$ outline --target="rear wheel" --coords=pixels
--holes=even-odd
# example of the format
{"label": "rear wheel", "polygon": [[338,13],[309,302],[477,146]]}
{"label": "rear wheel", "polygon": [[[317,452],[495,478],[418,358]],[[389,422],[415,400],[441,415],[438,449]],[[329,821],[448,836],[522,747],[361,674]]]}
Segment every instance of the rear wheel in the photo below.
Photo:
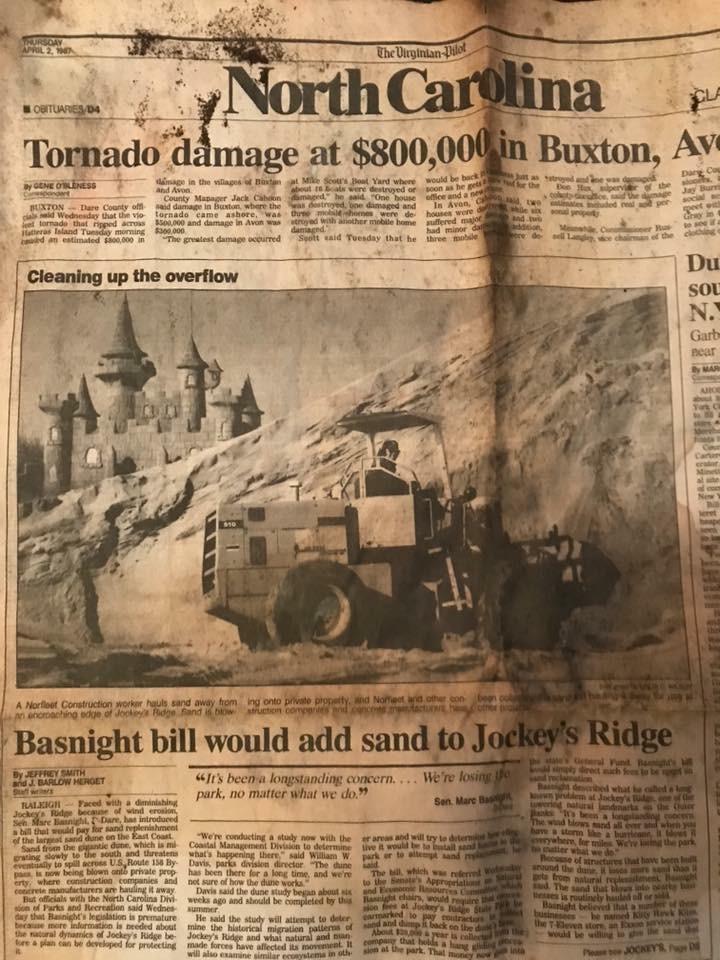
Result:
{"label": "rear wheel", "polygon": [[327,561],[313,561],[291,569],[270,600],[269,624],[281,644],[288,644],[312,642],[328,646],[361,643],[363,638],[361,629],[363,584],[353,571],[338,564]]}

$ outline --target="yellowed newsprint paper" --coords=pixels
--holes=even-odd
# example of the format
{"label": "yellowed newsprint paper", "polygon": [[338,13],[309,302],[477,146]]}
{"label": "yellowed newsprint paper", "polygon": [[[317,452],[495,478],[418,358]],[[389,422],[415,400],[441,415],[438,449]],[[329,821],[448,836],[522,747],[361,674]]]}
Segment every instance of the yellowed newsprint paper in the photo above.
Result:
{"label": "yellowed newsprint paper", "polygon": [[246,960],[720,958],[718,775],[720,670],[720,12],[712,3],[346,0],[125,3],[31,0],[4,5],[0,326],[3,484],[2,941],[6,960]]}

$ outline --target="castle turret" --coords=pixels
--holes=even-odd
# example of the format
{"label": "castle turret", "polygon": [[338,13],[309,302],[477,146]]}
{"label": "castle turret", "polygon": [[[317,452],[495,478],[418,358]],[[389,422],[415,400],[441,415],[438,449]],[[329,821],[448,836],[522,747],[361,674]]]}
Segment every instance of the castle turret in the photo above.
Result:
{"label": "castle turret", "polygon": [[139,346],[135,337],[127,296],[122,301],[114,334],[110,346],[101,354],[100,369],[95,376],[110,387],[110,393],[107,416],[109,421],[113,424],[115,432],[121,433],[127,430],[128,421],[135,418],[135,393],[143,388],[146,382],[157,373],[155,367]]}
{"label": "castle turret", "polygon": [[99,415],[95,409],[91,399],[85,375],[81,376],[77,397],[77,407],[73,414],[74,418],[84,421],[84,433],[89,434],[95,432],[97,428],[98,419]]}
{"label": "castle turret", "polygon": [[238,436],[242,431],[240,424],[240,396],[232,394],[230,388],[221,388],[213,392],[208,402],[215,409],[215,439],[220,440],[226,440]]}
{"label": "castle turret", "polygon": [[181,413],[189,431],[200,431],[201,423],[206,414],[204,373],[208,366],[200,355],[192,335],[191,335],[184,353],[177,365],[180,375]]}
{"label": "castle turret", "polygon": [[58,394],[39,395],[39,407],[50,418],[44,445],[44,475],[43,492],[45,496],[52,496],[70,489],[71,478],[73,415],[78,405],[75,395],[71,393],[62,399]]}
{"label": "castle turret", "polygon": [[213,359],[207,367],[205,371],[205,384],[206,390],[212,391],[216,389],[220,384],[223,371],[218,362],[217,359]]}
{"label": "castle turret", "polygon": [[261,424],[261,420],[263,412],[258,405],[254,393],[251,381],[249,374],[245,380],[240,396],[240,414],[242,426],[242,432],[246,432],[258,428]]}

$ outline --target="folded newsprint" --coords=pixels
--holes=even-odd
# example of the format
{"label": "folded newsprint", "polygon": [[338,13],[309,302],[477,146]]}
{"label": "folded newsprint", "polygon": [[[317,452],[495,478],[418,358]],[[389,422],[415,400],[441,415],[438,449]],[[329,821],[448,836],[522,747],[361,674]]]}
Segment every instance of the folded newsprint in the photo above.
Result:
{"label": "folded newsprint", "polygon": [[720,957],[718,784],[720,656],[720,9],[704,0],[641,2],[334,0],[92,4],[81,0],[35,0],[3,9],[0,447],[5,481],[2,820],[3,955],[10,960],[185,958],[189,960],[332,960],[347,957],[562,960],[652,957],[710,960]]}

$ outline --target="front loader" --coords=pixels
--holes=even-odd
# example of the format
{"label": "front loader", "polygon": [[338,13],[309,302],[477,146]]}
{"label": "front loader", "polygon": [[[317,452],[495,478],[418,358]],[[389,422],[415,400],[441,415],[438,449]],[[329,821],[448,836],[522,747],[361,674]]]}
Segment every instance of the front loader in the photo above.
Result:
{"label": "front loader", "polygon": [[[435,419],[411,410],[353,414],[339,421],[340,428],[365,433],[368,453],[346,471],[337,485],[337,497],[303,500],[297,499],[264,503],[222,503],[206,519],[201,583],[207,612],[237,625],[241,640],[254,649],[306,642],[329,645],[366,645],[440,650],[445,634],[467,635],[480,629],[494,647],[528,645],[548,647],[556,643],[560,624],[570,609],[585,602],[606,602],[618,573],[607,558],[592,597],[584,593],[583,564],[555,529],[546,539],[512,545],[504,533],[498,506],[476,506],[474,489],[452,498],[440,428]],[[433,486],[423,487],[413,472],[398,464],[396,434],[415,429],[431,431],[443,466],[443,496]],[[534,603],[543,611],[530,633],[522,622]]]}

